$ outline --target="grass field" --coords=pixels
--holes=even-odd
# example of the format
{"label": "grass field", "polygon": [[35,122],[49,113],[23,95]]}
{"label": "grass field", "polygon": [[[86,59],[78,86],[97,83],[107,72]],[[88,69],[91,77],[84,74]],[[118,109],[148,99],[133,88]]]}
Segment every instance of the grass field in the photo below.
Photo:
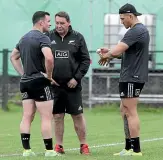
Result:
{"label": "grass field", "polygon": [[[112,106],[106,106],[93,108],[93,110],[85,109],[85,115],[87,122],[88,138],[88,142],[90,146],[91,150],[91,156],[84,156],[80,155],[78,150],[79,144],[77,137],[73,128],[72,121],[70,116],[66,115],[65,120],[65,124],[64,145],[66,153],[64,156],[58,157],[48,158],[59,160],[59,159],[72,160],[133,160],[137,159],[146,160],[163,160],[163,109],[146,108],[140,105],[139,106],[139,113],[141,121],[141,136],[143,157],[114,157],[113,153],[119,151],[124,147],[123,142],[124,138],[123,133],[123,127],[118,107],[114,105]],[[44,147],[40,132],[40,121],[38,113],[33,123],[31,133],[32,133],[31,142],[31,146],[33,151],[37,153],[37,157],[28,158],[24,158],[20,156],[22,153],[21,143],[19,133],[19,125],[21,118],[21,113],[22,109],[13,105],[10,107],[11,111],[7,113],[0,110],[0,159],[9,160],[13,160],[30,159],[36,160],[45,159],[43,155]]]}

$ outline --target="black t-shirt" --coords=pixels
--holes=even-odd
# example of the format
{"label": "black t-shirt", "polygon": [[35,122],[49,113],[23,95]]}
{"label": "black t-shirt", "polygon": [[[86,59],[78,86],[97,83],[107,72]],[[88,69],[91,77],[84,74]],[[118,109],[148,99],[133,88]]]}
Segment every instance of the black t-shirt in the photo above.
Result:
{"label": "black t-shirt", "polygon": [[18,49],[20,53],[22,63],[24,71],[24,75],[21,77],[25,80],[31,80],[40,77],[42,77],[42,73],[41,75],[40,72],[45,72],[44,60],[44,56],[41,50],[43,47],[47,47],[51,48],[51,43],[49,37],[48,37],[39,31],[37,30],[32,30],[26,34],[21,38],[19,42],[16,46],[16,49]]}
{"label": "black t-shirt", "polygon": [[122,60],[120,78],[120,82],[136,82],[143,83],[147,81],[148,79],[148,69],[149,51],[149,42],[150,38],[149,37],[149,33],[147,29],[143,24],[139,23],[138,23],[126,32],[123,39],[120,41],[128,45],[129,47],[122,56]]}

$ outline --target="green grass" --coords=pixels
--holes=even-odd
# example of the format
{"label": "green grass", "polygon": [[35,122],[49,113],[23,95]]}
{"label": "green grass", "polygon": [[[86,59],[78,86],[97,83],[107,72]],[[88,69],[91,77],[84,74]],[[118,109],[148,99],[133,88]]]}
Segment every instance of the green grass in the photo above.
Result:
{"label": "green grass", "polygon": [[[144,155],[143,157],[114,157],[113,154],[114,153],[121,150],[124,146],[120,144],[119,145],[104,147],[95,148],[91,148],[91,156],[83,156],[79,154],[79,150],[72,151],[65,149],[77,148],[79,147],[79,143],[77,137],[73,128],[72,120],[70,116],[66,114],[65,121],[64,148],[66,151],[66,156],[52,158],[58,160],[58,159],[71,160],[133,160],[137,159],[146,160],[162,160],[163,154],[163,140],[160,140],[140,143],[142,144],[142,151]],[[116,142],[120,143],[124,140],[122,120],[117,105],[105,106],[99,106],[90,110],[85,108],[85,115],[87,123],[88,142],[90,146],[94,146],[106,144],[116,143]],[[22,113],[22,108],[12,104],[9,105],[10,112],[4,112],[0,109],[0,127],[1,125],[0,134],[0,159],[8,160],[13,159],[11,160],[30,159],[28,158],[23,158],[20,156],[12,156],[12,154],[21,154],[22,150],[20,138],[19,133],[19,124],[21,120]],[[141,140],[156,138],[163,138],[163,131],[162,127],[163,119],[163,108],[157,108],[157,109],[140,105],[139,106],[139,112],[141,123]],[[31,134],[31,143],[32,149],[37,153],[41,153],[36,157],[32,160],[41,159],[45,159],[43,155],[44,147],[40,131],[40,119],[37,113],[35,119],[32,125]],[[9,155],[5,158],[4,155]]]}

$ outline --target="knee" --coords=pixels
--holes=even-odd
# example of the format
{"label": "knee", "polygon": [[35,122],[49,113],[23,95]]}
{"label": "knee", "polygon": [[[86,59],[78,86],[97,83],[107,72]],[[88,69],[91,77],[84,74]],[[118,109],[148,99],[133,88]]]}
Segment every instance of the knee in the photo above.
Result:
{"label": "knee", "polygon": [[56,122],[65,120],[64,119],[64,114],[55,114],[53,115],[55,123]]}
{"label": "knee", "polygon": [[121,104],[120,107],[120,112],[122,117],[124,117],[124,116],[126,113],[126,107],[125,106]]}
{"label": "knee", "polygon": [[124,116],[125,114],[128,118],[129,114],[129,110],[127,105],[123,105],[123,110]]}
{"label": "knee", "polygon": [[22,120],[27,122],[27,121],[31,123],[34,119],[35,115],[35,113],[24,113],[23,116]]}
{"label": "knee", "polygon": [[31,115],[31,122],[33,122],[35,115],[35,113]]}
{"label": "knee", "polygon": [[84,118],[83,114],[80,114],[76,115],[72,115],[73,120],[76,121],[80,121],[84,120]]}
{"label": "knee", "polygon": [[74,124],[75,129],[79,129],[77,128],[81,127],[81,124],[85,124],[85,120],[83,114],[78,114],[80,115],[74,115],[72,116],[74,123]]}
{"label": "knee", "polygon": [[121,115],[124,114],[124,109],[121,105],[120,110]]}
{"label": "knee", "polygon": [[124,113],[127,117],[127,118],[135,115],[137,112],[133,106],[131,106],[125,105],[124,108]]}

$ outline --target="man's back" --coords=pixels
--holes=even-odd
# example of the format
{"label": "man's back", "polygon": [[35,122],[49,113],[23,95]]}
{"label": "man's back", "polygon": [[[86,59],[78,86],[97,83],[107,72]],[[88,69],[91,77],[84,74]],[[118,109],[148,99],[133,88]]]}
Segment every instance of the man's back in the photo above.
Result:
{"label": "man's back", "polygon": [[45,72],[44,61],[44,56],[41,50],[42,48],[43,47],[50,46],[50,42],[49,38],[38,30],[31,30],[31,31],[24,35],[19,42],[17,46],[17,48],[20,52],[21,60],[23,65],[24,71],[24,76],[30,76],[35,77],[35,75],[41,75],[40,72]]}
{"label": "man's back", "polygon": [[127,31],[127,32],[122,40],[122,42],[126,43],[129,47],[125,52],[122,57],[122,64],[121,69],[120,82],[137,82],[142,83],[147,81],[148,79],[148,61],[149,37],[149,33],[147,29],[143,24],[139,23],[134,26],[134,27]]}

